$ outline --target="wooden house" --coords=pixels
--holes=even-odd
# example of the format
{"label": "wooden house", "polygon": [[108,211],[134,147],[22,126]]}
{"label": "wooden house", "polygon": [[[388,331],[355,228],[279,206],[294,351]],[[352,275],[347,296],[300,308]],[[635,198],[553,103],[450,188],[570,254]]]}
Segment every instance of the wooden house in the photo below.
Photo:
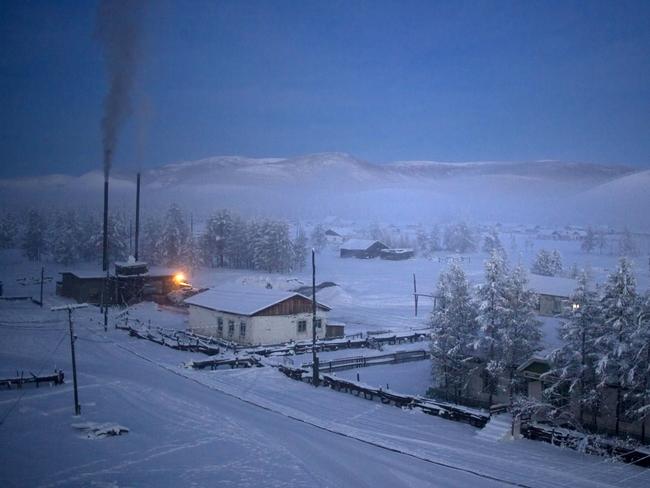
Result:
{"label": "wooden house", "polygon": [[[188,298],[184,301],[189,306],[189,318],[188,327],[193,331],[201,334],[224,339],[242,344],[273,344],[287,342],[293,340],[304,340],[312,338],[312,300],[298,293],[271,289],[240,286],[224,286],[211,289]],[[328,306],[318,303],[317,308],[316,333],[318,338],[325,337],[327,325],[327,314],[330,310]]]}
{"label": "wooden house", "polygon": [[354,257],[362,259],[368,259],[378,257],[383,249],[388,249],[388,246],[380,241],[375,240],[351,239],[342,244],[340,248],[340,257],[344,258],[347,257]]}
{"label": "wooden house", "polygon": [[577,280],[560,277],[544,276],[531,273],[528,276],[528,288],[537,295],[536,311],[539,315],[548,316],[552,316],[557,315],[563,312],[569,304],[570,297],[574,292],[577,287]]}
{"label": "wooden house", "polygon": [[380,258],[386,260],[395,260],[393,261],[402,260],[406,260],[412,258],[414,255],[414,250],[408,248],[402,249],[396,248],[394,249],[385,249],[381,250],[380,254]]}

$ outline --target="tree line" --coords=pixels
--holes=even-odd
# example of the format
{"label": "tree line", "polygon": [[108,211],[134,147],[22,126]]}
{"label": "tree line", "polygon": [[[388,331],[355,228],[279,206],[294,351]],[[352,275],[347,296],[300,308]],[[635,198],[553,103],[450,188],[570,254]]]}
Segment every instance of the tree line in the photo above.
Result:
{"label": "tree line", "polygon": [[[631,264],[626,258],[621,258],[617,268],[599,290],[592,289],[587,273],[581,272],[559,329],[560,347],[548,355],[550,369],[542,378],[544,389],[541,403],[524,399],[523,380],[517,373],[517,368],[542,348],[540,323],[535,316],[535,295],[527,289],[526,275],[520,264],[510,270],[502,252],[494,252],[486,262],[484,282],[474,292],[462,268],[455,264],[440,275],[435,294],[438,303],[431,316],[432,334],[431,352],[433,363],[434,393],[456,402],[471,395],[468,390],[470,378],[479,374],[483,381],[484,390],[491,397],[505,390],[514,410],[542,413],[547,417],[559,419],[580,429],[598,431],[598,417],[608,415],[615,419],[616,435],[623,420],[644,422],[650,415],[650,294],[639,294]],[[614,404],[603,401],[608,390],[616,392]]]}

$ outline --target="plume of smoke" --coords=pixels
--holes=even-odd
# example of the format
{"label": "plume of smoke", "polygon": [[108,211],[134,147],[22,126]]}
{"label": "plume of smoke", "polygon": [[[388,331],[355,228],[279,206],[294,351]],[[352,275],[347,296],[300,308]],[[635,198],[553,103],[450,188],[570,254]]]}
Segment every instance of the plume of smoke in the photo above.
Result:
{"label": "plume of smoke", "polygon": [[102,137],[104,157],[103,165],[105,180],[109,176],[119,130],[131,111],[131,93],[137,68],[142,34],[141,23],[145,1],[121,0],[101,0],[98,7],[97,18],[96,35],[102,46],[108,75],[109,89],[104,101],[104,112],[102,120]]}

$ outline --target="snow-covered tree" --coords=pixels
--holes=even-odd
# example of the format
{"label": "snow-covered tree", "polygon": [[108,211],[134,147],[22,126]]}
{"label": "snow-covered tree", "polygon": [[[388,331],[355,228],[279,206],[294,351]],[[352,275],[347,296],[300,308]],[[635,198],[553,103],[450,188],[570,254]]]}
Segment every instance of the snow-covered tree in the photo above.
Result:
{"label": "snow-covered tree", "polygon": [[632,257],[638,255],[638,247],[634,238],[632,234],[626,227],[620,237],[619,244],[619,254],[622,256]]}
{"label": "snow-covered tree", "polygon": [[302,226],[298,226],[296,236],[293,242],[293,269],[302,271],[304,269],[308,252],[307,249],[307,237],[304,230]]}
{"label": "snow-covered tree", "polygon": [[562,271],[562,259],[560,253],[556,250],[550,252],[542,248],[538,253],[531,268],[531,272],[539,275],[550,276],[558,276]]}
{"label": "snow-covered tree", "polygon": [[581,247],[582,251],[590,253],[596,248],[597,242],[596,235],[592,227],[590,226],[586,229],[586,234],[581,243]]}
{"label": "snow-covered tree", "polygon": [[7,249],[12,248],[18,244],[18,223],[14,215],[10,213],[5,213],[0,220],[0,249]]}
{"label": "snow-covered tree", "polygon": [[501,243],[497,230],[493,226],[487,233],[484,237],[482,251],[491,254],[495,251],[500,252],[504,252],[504,249]]}
{"label": "snow-covered tree", "polygon": [[500,334],[502,343],[503,359],[508,377],[508,391],[512,404],[519,380],[515,373],[518,367],[540,349],[541,337],[541,324],[537,319],[534,312],[535,308],[535,295],[528,289],[526,273],[522,266],[517,266],[507,278],[506,291],[507,307],[505,311],[505,317]]}
{"label": "snow-covered tree", "polygon": [[489,395],[489,402],[491,405],[493,396],[498,392],[499,380],[505,371],[506,366],[504,355],[504,345],[502,332],[507,323],[509,310],[508,285],[508,276],[507,267],[503,254],[494,251],[491,256],[485,263],[485,281],[479,286],[477,294],[477,305],[478,311],[477,320],[481,333],[476,345],[477,350],[484,361],[482,373],[484,378],[485,388]]}
{"label": "snow-covered tree", "polygon": [[222,267],[226,266],[226,257],[229,250],[227,246],[232,230],[232,215],[226,210],[221,210],[210,217],[207,222],[206,228],[199,240],[199,248],[203,263],[211,267],[217,266]]}
{"label": "snow-covered tree", "polygon": [[50,226],[49,248],[52,257],[55,262],[67,265],[77,262],[81,259],[81,249],[82,237],[81,228],[76,213],[72,211],[60,212],[56,217],[53,226]]}
{"label": "snow-covered tree", "polygon": [[466,388],[472,370],[475,366],[475,362],[471,360],[478,335],[478,325],[476,321],[476,309],[470,294],[470,287],[464,272],[460,266],[454,264],[448,270],[440,275],[436,293],[441,305],[433,311],[431,318],[431,352],[433,368],[432,372],[437,389],[443,391],[446,399],[458,402]]}
{"label": "snow-covered tree", "polygon": [[312,246],[318,254],[327,244],[327,240],[324,227],[320,224],[317,224],[312,231],[311,236],[311,240]]}
{"label": "snow-covered tree", "polygon": [[40,213],[35,210],[30,210],[28,214],[26,226],[22,240],[22,249],[25,255],[29,260],[36,261],[41,259],[41,256],[45,249],[45,240],[46,224]]}
{"label": "snow-covered tree", "polygon": [[151,265],[157,265],[162,263],[162,252],[161,245],[162,229],[163,229],[161,220],[157,217],[149,214],[144,221],[143,228],[142,239],[140,245],[139,258]]}
{"label": "snow-covered tree", "polygon": [[476,242],[473,232],[467,224],[463,222],[448,225],[445,229],[444,238],[444,247],[449,251],[461,253],[471,252],[476,249]]}
{"label": "snow-covered tree", "polygon": [[634,353],[630,346],[637,322],[638,304],[638,298],[636,290],[636,281],[629,261],[625,258],[621,258],[618,267],[608,278],[601,301],[603,326],[601,335],[597,342],[599,349],[600,357],[597,369],[600,388],[614,387],[616,391],[616,405],[615,412],[611,412],[616,418],[615,434],[619,434],[619,426],[622,415],[623,389],[634,385],[630,381],[629,373],[634,367]]}
{"label": "snow-covered tree", "polygon": [[176,204],[172,204],[165,215],[160,242],[161,257],[165,265],[169,266],[173,266],[181,264],[187,264],[189,251],[190,237],[190,229],[184,218],[180,207]]}
{"label": "snow-covered tree", "polygon": [[631,350],[632,366],[628,374],[627,382],[629,390],[626,395],[628,406],[626,413],[628,417],[633,418],[641,422],[641,442],[645,443],[647,434],[645,428],[646,421],[650,416],[650,292],[645,297],[640,307],[635,326],[630,336],[631,341],[630,346]]}

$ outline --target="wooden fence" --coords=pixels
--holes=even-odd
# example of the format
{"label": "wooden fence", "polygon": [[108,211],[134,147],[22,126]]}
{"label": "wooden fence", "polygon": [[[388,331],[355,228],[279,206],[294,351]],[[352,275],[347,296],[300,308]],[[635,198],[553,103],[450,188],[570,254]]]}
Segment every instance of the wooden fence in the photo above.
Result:
{"label": "wooden fence", "polygon": [[[416,350],[412,351],[400,351],[388,354],[373,356],[360,356],[336,359],[329,361],[324,361],[319,363],[319,371],[326,372],[330,372],[342,370],[353,369],[375,365],[390,364],[394,364],[406,362],[424,360],[429,358],[429,353],[424,350]],[[308,369],[312,368],[312,363],[306,363],[301,367]]]}
{"label": "wooden fence", "polygon": [[64,375],[63,371],[59,370],[54,373],[55,374],[38,376],[31,373],[25,377],[24,373],[13,378],[0,379],[0,387],[12,389],[12,387],[21,388],[25,385],[33,384],[38,388],[41,383],[59,385],[64,383]]}

